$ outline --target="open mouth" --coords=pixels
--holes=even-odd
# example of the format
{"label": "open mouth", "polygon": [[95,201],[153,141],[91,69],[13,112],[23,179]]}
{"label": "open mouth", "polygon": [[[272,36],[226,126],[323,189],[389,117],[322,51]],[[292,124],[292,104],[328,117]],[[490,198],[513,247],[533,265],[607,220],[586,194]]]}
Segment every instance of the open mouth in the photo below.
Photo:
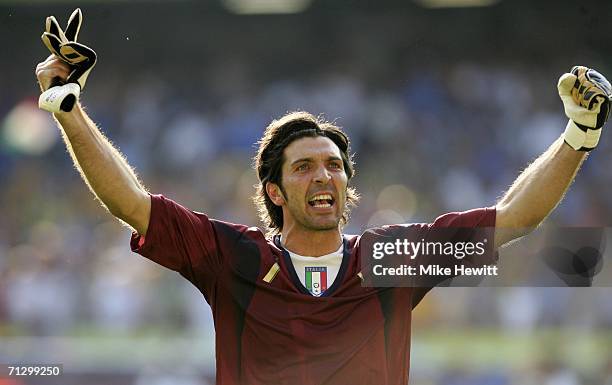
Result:
{"label": "open mouth", "polygon": [[329,194],[317,194],[308,201],[308,204],[313,207],[318,208],[327,208],[331,207],[334,203],[334,198]]}

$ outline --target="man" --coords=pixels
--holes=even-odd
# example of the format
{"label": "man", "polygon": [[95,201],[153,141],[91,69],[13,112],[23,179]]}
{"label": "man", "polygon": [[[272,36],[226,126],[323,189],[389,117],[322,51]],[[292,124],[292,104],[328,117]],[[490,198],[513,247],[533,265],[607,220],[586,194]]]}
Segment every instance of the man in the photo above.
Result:
{"label": "man", "polygon": [[[367,253],[363,237],[342,234],[342,227],[358,197],[349,184],[354,172],[347,135],[334,125],[305,112],[290,113],[271,123],[264,132],[255,161],[260,184],[255,200],[272,236],[268,238],[257,228],[215,220],[160,195],[148,194],[122,155],[105,138],[78,103],[78,95],[96,59],[94,51],[75,42],[81,22],[80,11],[74,13],[64,32],[53,19],[47,21],[47,31],[42,38],[53,54],[37,66],[36,73],[42,92],[40,106],[54,113],[72,158],[86,183],[111,214],[133,227],[132,250],[187,277],[202,293],[213,311],[216,333],[217,384],[408,384],[411,312],[430,287],[363,287],[363,255]],[[599,73],[582,67],[560,77],[559,90],[569,120],[565,133],[518,177],[504,197],[493,207],[442,215],[430,224],[384,226],[368,232],[367,237],[377,239],[396,237],[416,240],[428,238],[437,228],[496,228],[493,240],[480,264],[496,263],[494,249],[534,228],[557,206],[589,151],[595,147],[608,114],[610,85]],[[453,241],[474,241],[477,231],[468,231],[448,238]]]}

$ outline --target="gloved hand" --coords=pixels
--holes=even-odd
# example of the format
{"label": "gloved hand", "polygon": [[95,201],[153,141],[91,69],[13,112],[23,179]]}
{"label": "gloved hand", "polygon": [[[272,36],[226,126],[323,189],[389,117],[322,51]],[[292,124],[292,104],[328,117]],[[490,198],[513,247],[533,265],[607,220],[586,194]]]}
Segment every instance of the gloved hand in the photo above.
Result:
{"label": "gloved hand", "polygon": [[71,111],[85,84],[88,76],[97,61],[97,55],[92,49],[76,41],[82,22],[82,13],[78,7],[70,16],[65,32],[61,28],[53,15],[46,18],[46,31],[42,34],[41,38],[51,53],[70,66],[71,72],[65,80],[55,79],[51,87],[43,92],[39,98],[39,107],[51,112]]}
{"label": "gloved hand", "polygon": [[597,71],[581,66],[574,66],[570,73],[563,74],[558,81],[558,91],[564,106],[565,113],[569,120],[564,135],[565,142],[577,151],[590,151],[597,146],[602,128],[608,118],[612,96],[612,88],[608,80]]}

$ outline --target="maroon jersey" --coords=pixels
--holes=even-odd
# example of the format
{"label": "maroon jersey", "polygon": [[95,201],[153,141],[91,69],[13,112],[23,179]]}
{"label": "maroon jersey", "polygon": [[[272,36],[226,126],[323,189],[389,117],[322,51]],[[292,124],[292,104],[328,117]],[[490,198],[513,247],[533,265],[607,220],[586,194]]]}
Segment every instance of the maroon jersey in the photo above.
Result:
{"label": "maroon jersey", "polygon": [[[362,287],[360,273],[360,236],[344,236],[344,256],[337,278],[321,297],[312,296],[297,277],[289,256],[276,239],[270,240],[257,228],[210,219],[204,214],[191,211],[160,195],[151,195],[151,217],[146,237],[134,234],[131,241],[132,250],[166,267],[176,271],[193,283],[202,293],[212,309],[216,332],[217,385],[287,385],[362,384],[393,385],[407,384],[410,358],[411,312],[429,288],[382,288]],[[495,208],[483,208],[460,213],[444,214],[431,224],[398,225],[381,227],[373,233],[382,235],[393,231],[393,236],[404,236],[419,240],[435,227],[493,227],[495,223]],[[280,268],[275,276],[269,273],[276,263]]]}

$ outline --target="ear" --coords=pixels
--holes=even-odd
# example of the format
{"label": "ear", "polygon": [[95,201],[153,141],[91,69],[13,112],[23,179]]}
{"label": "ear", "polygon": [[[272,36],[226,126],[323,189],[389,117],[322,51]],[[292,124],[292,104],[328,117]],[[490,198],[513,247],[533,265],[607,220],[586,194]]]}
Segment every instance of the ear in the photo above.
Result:
{"label": "ear", "polygon": [[280,188],[277,184],[271,182],[267,182],[266,185],[266,192],[268,196],[271,200],[276,206],[280,206],[284,205],[285,201],[285,199]]}

